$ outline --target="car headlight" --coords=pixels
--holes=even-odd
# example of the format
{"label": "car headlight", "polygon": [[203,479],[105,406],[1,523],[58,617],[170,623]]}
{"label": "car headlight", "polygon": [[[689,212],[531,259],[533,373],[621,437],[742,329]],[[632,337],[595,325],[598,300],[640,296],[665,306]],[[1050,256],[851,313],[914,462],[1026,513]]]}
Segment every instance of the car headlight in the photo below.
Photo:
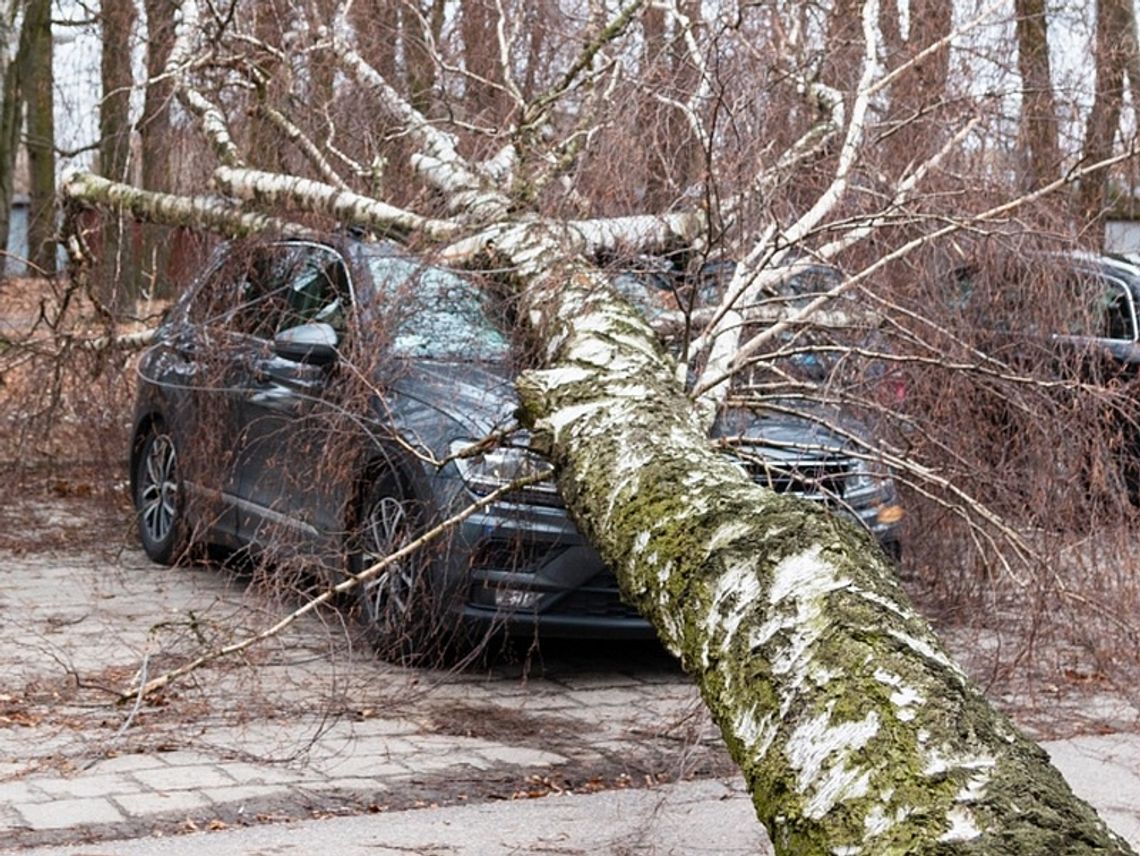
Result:
{"label": "car headlight", "polygon": [[881,489],[887,478],[886,474],[881,465],[860,458],[853,461],[849,473],[846,486],[848,491],[863,491],[875,488]]}
{"label": "car headlight", "polygon": [[[539,476],[546,480],[526,487],[528,491],[547,488],[552,494],[555,490],[552,480],[553,469],[547,460],[524,449],[509,447],[497,447],[473,456],[465,457],[455,457],[454,461],[461,477],[471,490],[480,495],[485,495],[510,483],[521,479]],[[470,448],[471,442],[457,441],[451,444],[450,451],[451,455],[458,455]]]}
{"label": "car headlight", "polygon": [[892,526],[900,522],[906,514],[903,507],[897,503],[897,497],[887,469],[879,462],[858,459],[852,464],[847,483],[847,496],[857,493],[867,493],[874,491],[873,497],[875,513],[875,523],[881,526]]}

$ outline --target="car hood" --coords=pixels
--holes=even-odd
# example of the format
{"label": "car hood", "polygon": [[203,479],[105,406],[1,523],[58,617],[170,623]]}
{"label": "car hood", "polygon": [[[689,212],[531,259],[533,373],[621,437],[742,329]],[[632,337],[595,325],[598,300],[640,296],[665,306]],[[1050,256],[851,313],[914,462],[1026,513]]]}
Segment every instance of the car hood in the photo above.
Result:
{"label": "car hood", "polygon": [[833,457],[840,455],[851,445],[846,436],[865,436],[867,432],[832,410],[808,405],[797,400],[793,406],[797,409],[796,413],[739,407],[726,410],[715,422],[711,434],[713,438],[738,440],[767,458],[775,460]]}
{"label": "car hood", "polygon": [[[391,386],[398,403],[394,415],[410,429],[423,429],[419,423],[444,417],[446,427],[439,426],[449,436],[438,438],[443,442],[457,438],[477,439],[512,425],[518,406],[518,399],[513,384],[513,375],[507,367],[502,365],[435,361],[408,362]],[[422,436],[425,431],[416,430]]]}
{"label": "car hood", "polygon": [[[434,445],[442,446],[454,439],[477,439],[508,427],[515,421],[519,403],[513,383],[514,373],[505,365],[433,361],[416,361],[408,364],[392,387],[400,402],[396,416],[421,437],[436,435]],[[740,438],[768,458],[776,461],[834,456],[849,445],[842,433],[865,434],[856,426],[847,424],[833,412],[804,410],[802,402],[796,402],[805,415],[737,408],[729,409],[717,419],[711,433],[714,438]],[[443,416],[446,427],[440,425],[439,416]],[[837,425],[838,431],[828,428],[828,424]]]}

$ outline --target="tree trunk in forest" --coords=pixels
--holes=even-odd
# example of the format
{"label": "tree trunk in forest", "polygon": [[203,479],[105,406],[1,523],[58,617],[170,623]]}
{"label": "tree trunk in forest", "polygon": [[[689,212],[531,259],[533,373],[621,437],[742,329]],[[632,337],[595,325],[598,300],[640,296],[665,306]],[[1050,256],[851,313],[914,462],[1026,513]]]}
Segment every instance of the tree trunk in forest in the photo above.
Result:
{"label": "tree trunk in forest", "polygon": [[924,160],[936,152],[947,136],[947,113],[950,46],[934,51],[915,63],[915,58],[931,46],[950,35],[953,28],[953,3],[949,0],[918,0],[910,6],[910,26],[906,38],[902,38],[897,21],[884,34],[884,41],[890,50],[890,64],[895,67],[908,62],[914,62],[913,73],[905,77],[890,88],[889,117],[888,126],[893,130],[884,143],[900,162]]}
{"label": "tree trunk in forest", "polygon": [[[445,0],[431,0],[427,9],[421,9],[421,14],[414,16],[406,8],[401,15],[401,36],[405,57],[407,89],[413,105],[418,109],[430,115],[432,106],[431,101],[437,75],[436,60],[432,45],[438,43],[442,37],[445,18]],[[428,25],[425,33],[420,23],[421,19]]]}
{"label": "tree trunk in forest", "polygon": [[[264,169],[279,171],[285,168],[285,162],[283,141],[277,129],[257,115],[251,115],[248,125],[248,157],[250,162]],[[276,1],[257,4],[254,8],[255,19],[253,26],[254,34],[257,39],[267,45],[279,44],[288,25],[289,10],[280,8]],[[288,73],[288,68],[283,68],[280,56],[275,54],[264,54],[259,57],[259,69],[257,86],[259,101],[268,104],[275,103],[287,87],[279,78]],[[313,103],[314,110],[319,110],[321,104]]]}
{"label": "tree trunk in forest", "polygon": [[503,75],[497,27],[499,12],[493,3],[482,0],[465,0],[460,15],[463,44],[464,65],[467,75],[464,80],[466,95],[463,102],[469,105],[470,119],[475,120],[481,116],[481,121],[492,123],[500,119],[503,109],[502,85]]}
{"label": "tree trunk in forest", "polygon": [[861,13],[862,0],[835,0],[827,16],[827,43],[829,47],[822,60],[820,78],[823,83],[841,92],[851,93],[853,82],[858,80],[861,61],[865,50]]}
{"label": "tree trunk in forest", "polygon": [[[1084,161],[1092,162],[1111,153],[1115,136],[1118,130],[1123,102],[1124,80],[1128,59],[1129,41],[1121,37],[1133,26],[1133,13],[1130,0],[1098,0],[1095,46],[1096,84],[1094,100],[1088,117],[1082,156]],[[1077,202],[1079,215],[1086,224],[1086,232],[1092,244],[1098,249],[1102,247],[1104,238],[1104,223],[1108,201],[1108,175],[1092,175],[1080,185]]]}
{"label": "tree trunk in forest", "polygon": [[[644,149],[647,158],[645,204],[649,209],[663,211],[673,207],[685,191],[699,184],[703,153],[700,145],[677,105],[687,103],[698,84],[699,72],[686,52],[684,34],[675,18],[670,28],[663,9],[650,7],[643,16],[644,42],[641,61],[647,84],[660,94],[669,97],[671,104],[652,104],[639,123],[641,133],[645,135]],[[678,12],[688,20],[695,20],[700,14],[692,0],[678,4]]]}
{"label": "tree trunk in forest", "polygon": [[[22,120],[22,105],[19,82],[19,45],[21,37],[19,15],[22,0],[6,0],[0,10],[0,251],[7,248],[10,229],[11,210],[13,201],[16,157],[20,142],[20,132]],[[0,274],[5,270],[6,263],[0,263]]]}
{"label": "tree trunk in forest", "polygon": [[[102,95],[99,111],[99,162],[101,174],[116,182],[129,182],[132,166],[131,149],[132,127],[130,120],[130,100],[134,85],[131,52],[132,33],[137,17],[135,0],[104,0],[101,6],[102,30],[101,75]],[[116,284],[124,285],[123,296],[137,295],[140,285],[140,271],[136,260],[134,224],[120,217],[106,223],[103,233],[101,298],[107,302],[119,294]]]}
{"label": "tree trunk in forest", "polygon": [[[171,104],[174,97],[174,85],[170,78],[162,78],[174,44],[174,15],[176,8],[172,0],[145,0],[147,34],[146,45],[146,65],[147,83],[142,115],[139,123],[141,183],[143,189],[156,192],[169,192],[175,189],[171,180],[174,165],[171,150],[172,144]],[[170,283],[167,269],[170,256],[169,229],[144,222],[141,226],[141,257],[139,266],[144,288],[151,293]]]}
{"label": "tree trunk in forest", "polygon": [[28,0],[22,41],[20,77],[26,111],[26,143],[29,159],[29,192],[28,237],[29,259],[38,271],[46,275],[54,274],[56,268],[54,92],[53,88],[53,44],[51,24],[51,0]]}
{"label": "tree trunk in forest", "polygon": [[1053,91],[1045,0],[1015,0],[1018,53],[1018,66],[1023,85],[1020,123],[1026,162],[1022,185],[1027,190],[1033,190],[1055,179],[1060,173],[1060,160],[1056,105]]}

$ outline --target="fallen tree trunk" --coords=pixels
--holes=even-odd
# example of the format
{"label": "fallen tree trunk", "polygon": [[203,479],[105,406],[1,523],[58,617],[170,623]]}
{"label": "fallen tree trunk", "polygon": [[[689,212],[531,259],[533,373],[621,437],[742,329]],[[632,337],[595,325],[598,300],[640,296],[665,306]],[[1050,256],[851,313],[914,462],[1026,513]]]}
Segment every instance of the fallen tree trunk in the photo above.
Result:
{"label": "fallen tree trunk", "polygon": [[694,678],[747,782],[756,810],[780,853],[992,853],[1011,854],[1132,852],[1085,803],[1077,799],[1044,752],[992,707],[947,653],[902,592],[893,569],[867,534],[818,506],[761,488],[709,447],[701,422],[674,376],[672,363],[640,316],[611,295],[599,276],[563,266],[530,296],[552,310],[546,321],[547,368],[525,374],[517,382],[527,411],[558,471],[561,491],[578,524],[618,575],[624,595],[654,624],[662,640]]}

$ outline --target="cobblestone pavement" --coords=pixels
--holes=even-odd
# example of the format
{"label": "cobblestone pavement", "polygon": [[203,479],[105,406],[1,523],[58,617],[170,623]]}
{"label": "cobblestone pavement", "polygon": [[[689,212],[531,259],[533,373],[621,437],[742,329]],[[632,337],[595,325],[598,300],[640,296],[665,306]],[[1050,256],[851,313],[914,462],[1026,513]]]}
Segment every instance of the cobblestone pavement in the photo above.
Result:
{"label": "cobblestone pavement", "polygon": [[[78,503],[38,505],[22,530],[37,548],[0,547],[0,850],[235,827],[267,822],[598,791],[735,775],[691,683],[658,647],[644,644],[544,645],[541,654],[524,649],[492,668],[458,673],[394,668],[353,646],[352,633],[332,610],[306,620],[238,660],[219,661],[144,703],[116,700],[138,672],[153,676],[208,646],[264,628],[285,612],[290,599],[271,597],[249,579],[210,565],[167,569],[153,565],[138,551],[125,523],[94,529],[85,523]],[[1094,733],[1136,726],[1137,710],[1118,696],[1085,697],[1079,709],[1097,713]]]}
{"label": "cobblestone pavement", "polygon": [[[490,669],[457,673],[394,668],[353,647],[351,634],[333,610],[299,623],[239,661],[219,661],[142,705],[115,700],[141,668],[151,677],[210,644],[261,628],[286,612],[286,603],[267,596],[249,579],[214,566],[163,568],[149,563],[123,530],[120,539],[78,550],[48,549],[0,556],[0,833],[0,848],[176,832],[283,818],[307,817],[628,787],[731,772],[732,768],[694,690],[670,659],[654,644],[543,645],[542,656],[524,650]],[[68,503],[39,511],[44,531],[67,525]]]}

